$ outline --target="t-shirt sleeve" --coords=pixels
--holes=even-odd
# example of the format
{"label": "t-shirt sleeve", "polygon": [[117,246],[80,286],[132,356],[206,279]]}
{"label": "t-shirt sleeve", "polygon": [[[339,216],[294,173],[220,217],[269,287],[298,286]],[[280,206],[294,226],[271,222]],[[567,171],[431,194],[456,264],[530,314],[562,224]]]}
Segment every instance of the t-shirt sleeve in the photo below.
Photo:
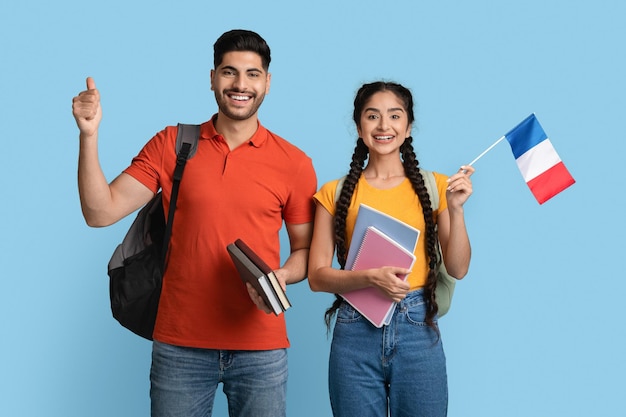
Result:
{"label": "t-shirt sleeve", "polygon": [[447,209],[447,204],[446,191],[448,184],[447,182],[448,176],[435,172],[433,172],[437,186],[439,194],[439,207],[436,214],[438,214]]}
{"label": "t-shirt sleeve", "polygon": [[322,186],[318,192],[314,195],[314,199],[321,205],[334,217],[335,211],[335,198],[336,190],[339,180],[340,179],[336,179],[326,183]]}

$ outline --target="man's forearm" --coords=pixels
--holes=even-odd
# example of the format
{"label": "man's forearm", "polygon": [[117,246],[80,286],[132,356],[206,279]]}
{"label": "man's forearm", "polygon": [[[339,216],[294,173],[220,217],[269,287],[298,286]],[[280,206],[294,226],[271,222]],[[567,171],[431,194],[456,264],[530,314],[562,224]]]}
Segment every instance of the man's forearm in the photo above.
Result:
{"label": "man's forearm", "polygon": [[299,282],[306,278],[308,265],[309,248],[302,248],[292,252],[280,269],[283,270],[286,284],[291,284]]}

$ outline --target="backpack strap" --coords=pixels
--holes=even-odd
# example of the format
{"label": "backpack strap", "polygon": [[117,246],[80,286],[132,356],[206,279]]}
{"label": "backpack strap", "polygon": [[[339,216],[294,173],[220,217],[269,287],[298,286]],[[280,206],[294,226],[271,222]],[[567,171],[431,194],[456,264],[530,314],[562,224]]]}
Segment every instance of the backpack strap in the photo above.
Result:
{"label": "backpack strap", "polygon": [[183,144],[188,143],[190,144],[190,147],[187,159],[191,159],[195,154],[197,150],[199,135],[200,137],[200,125],[184,124],[178,123],[178,132],[176,142],[176,152],[178,155],[182,148]]}
{"label": "backpack strap", "polygon": [[176,146],[177,156],[176,165],[173,176],[173,183],[168,213],[168,217],[164,234],[162,253],[162,271],[165,271],[167,256],[174,218],[174,214],[181,180],[186,163],[196,152],[200,133],[200,125],[178,124],[178,129],[177,133]]}
{"label": "backpack strap", "polygon": [[427,191],[430,197],[432,210],[434,211],[438,210],[439,206],[439,195],[434,174],[430,171],[419,168],[420,171],[424,180]]}
{"label": "backpack strap", "polygon": [[338,201],[343,187],[344,181],[345,183],[346,176],[342,176],[344,177],[339,178],[336,188],[335,193],[335,203]]}
{"label": "backpack strap", "polygon": [[[440,198],[435,179],[433,172],[431,171],[424,170],[420,168],[420,171],[424,179],[425,185],[431,201],[431,207],[433,211],[438,210],[439,206]],[[445,266],[443,263],[443,258],[441,246],[437,235],[437,261],[436,259],[437,266],[445,268]],[[437,231],[437,225],[435,225],[435,231]]]}
{"label": "backpack strap", "polygon": [[[437,275],[437,284],[435,294],[438,306],[438,317],[440,318],[447,314],[450,308],[457,280],[448,274],[443,258],[440,241],[437,236],[437,257],[435,266]],[[432,210],[437,210],[439,207],[440,198],[437,187],[435,178],[433,173],[425,170],[421,170],[431,201]],[[437,230],[437,224],[434,229]]]}

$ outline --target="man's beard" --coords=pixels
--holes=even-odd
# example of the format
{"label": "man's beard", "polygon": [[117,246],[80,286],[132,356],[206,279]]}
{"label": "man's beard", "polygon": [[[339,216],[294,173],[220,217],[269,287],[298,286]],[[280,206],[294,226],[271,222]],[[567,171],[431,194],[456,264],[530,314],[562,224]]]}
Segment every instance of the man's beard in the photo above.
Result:
{"label": "man's beard", "polygon": [[228,90],[223,91],[221,96],[216,93],[215,95],[219,110],[223,114],[227,117],[233,120],[240,120],[238,121],[246,120],[250,118],[256,114],[264,99],[265,94],[259,95],[255,94],[249,99],[254,101],[253,106],[245,113],[241,113],[241,109],[237,109],[237,111],[232,111],[230,106],[228,105],[226,101],[229,94],[234,94],[241,93],[240,91]]}

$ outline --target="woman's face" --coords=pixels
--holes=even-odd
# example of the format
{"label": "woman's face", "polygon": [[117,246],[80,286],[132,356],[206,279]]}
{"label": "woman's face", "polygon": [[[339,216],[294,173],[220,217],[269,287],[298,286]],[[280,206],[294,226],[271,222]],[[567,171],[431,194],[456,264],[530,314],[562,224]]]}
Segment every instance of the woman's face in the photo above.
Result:
{"label": "woman's face", "polygon": [[387,154],[398,151],[400,147],[411,132],[411,126],[403,101],[398,98],[393,92],[387,91],[382,91],[374,94],[366,103],[360,117],[360,123],[357,129],[359,135],[364,141],[371,153]]}

